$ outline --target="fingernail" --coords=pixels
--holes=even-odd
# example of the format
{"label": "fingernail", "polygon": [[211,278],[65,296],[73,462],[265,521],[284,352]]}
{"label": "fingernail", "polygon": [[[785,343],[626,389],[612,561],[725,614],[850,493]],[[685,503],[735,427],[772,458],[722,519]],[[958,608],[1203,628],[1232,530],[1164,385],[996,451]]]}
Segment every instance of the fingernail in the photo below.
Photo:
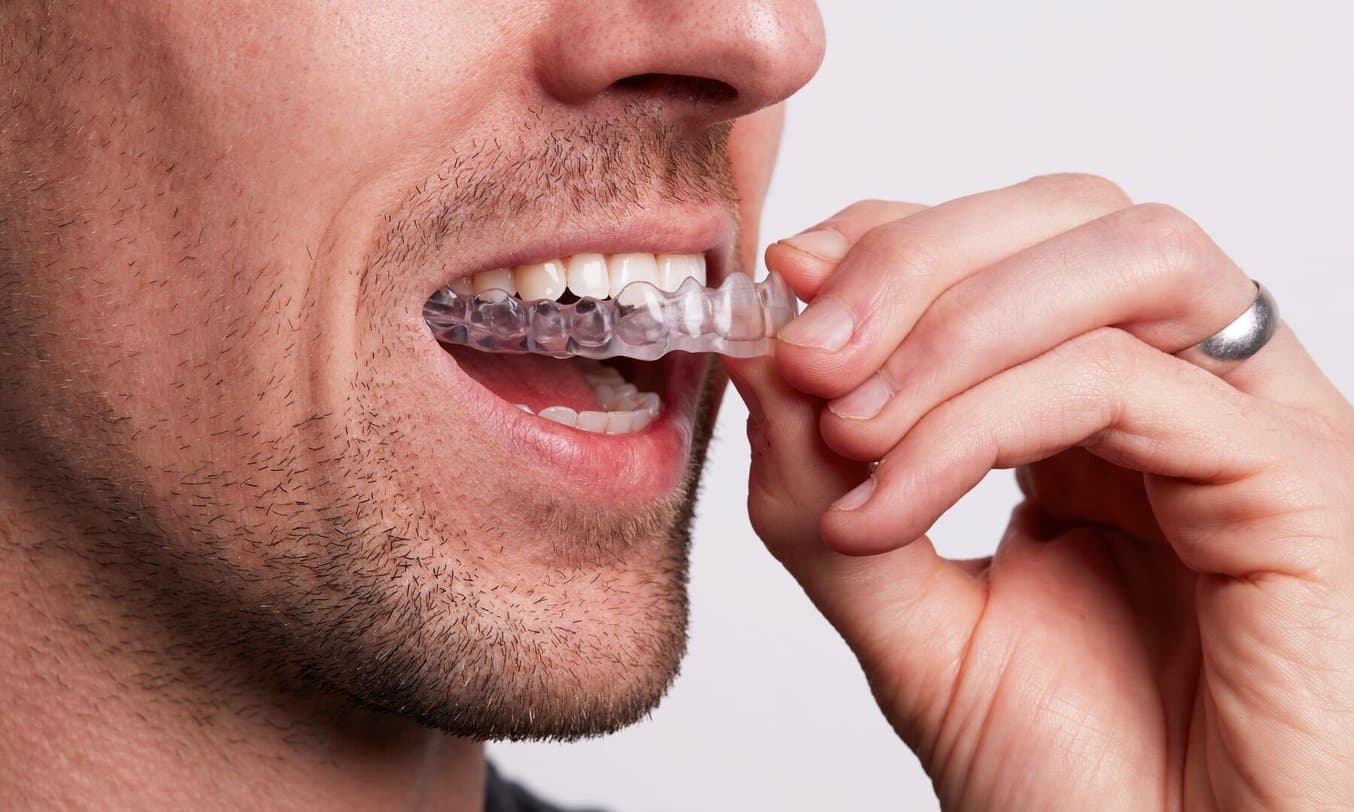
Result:
{"label": "fingernail", "polygon": [[820,297],[808,306],[802,313],[779,332],[778,338],[787,343],[833,353],[845,346],[854,333],[854,323],[850,313],[844,305],[835,299]]}
{"label": "fingernail", "polygon": [[838,511],[853,511],[867,503],[875,490],[876,482],[872,475],[855,488],[831,505],[830,509]]}
{"label": "fingernail", "polygon": [[841,233],[831,229],[819,229],[806,232],[780,241],[781,243],[826,261],[836,262],[842,259],[848,251],[850,246],[847,240]]}
{"label": "fingernail", "polygon": [[840,417],[855,420],[866,420],[877,416],[894,394],[893,389],[880,372],[876,374],[852,391],[828,404],[829,410]]}

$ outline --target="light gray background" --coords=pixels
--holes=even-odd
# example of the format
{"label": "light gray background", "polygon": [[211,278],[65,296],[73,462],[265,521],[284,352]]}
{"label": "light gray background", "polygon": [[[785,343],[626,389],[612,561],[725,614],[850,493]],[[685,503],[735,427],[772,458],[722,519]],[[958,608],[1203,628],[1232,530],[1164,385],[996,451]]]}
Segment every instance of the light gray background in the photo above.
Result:
{"label": "light gray background", "polygon": [[[1273,291],[1288,321],[1347,394],[1354,393],[1350,332],[1354,309],[1350,240],[1354,81],[1354,5],[1339,1],[1297,3],[1144,1],[1111,5],[1078,1],[1003,3],[998,2],[827,2],[828,55],[820,75],[792,102],[788,129],[765,223],[767,240],[793,233],[858,198],[879,196],[933,203],[1051,171],[1090,171],[1115,179],[1137,199],[1169,202],[1194,216],[1237,261]],[[489,753],[502,770],[561,802],[600,804],[617,811],[931,809],[937,802],[916,761],[884,724],[848,651],[751,533],[745,514],[747,459],[743,405],[732,395],[723,414],[696,526],[690,653],[678,682],[651,720],[607,739],[581,743],[492,745]],[[997,472],[947,514],[933,533],[943,552],[964,556],[990,553],[1016,493],[1008,472]]]}

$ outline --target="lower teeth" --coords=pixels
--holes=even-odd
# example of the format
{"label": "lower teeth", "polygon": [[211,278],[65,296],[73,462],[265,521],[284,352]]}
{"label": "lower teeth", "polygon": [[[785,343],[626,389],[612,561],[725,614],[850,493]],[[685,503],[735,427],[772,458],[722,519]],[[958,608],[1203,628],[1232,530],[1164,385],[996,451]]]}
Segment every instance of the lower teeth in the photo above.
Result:
{"label": "lower teeth", "polygon": [[[425,305],[423,316],[440,342],[489,352],[542,354],[560,358],[577,357],[596,359],[618,357],[654,360],[671,351],[713,352],[742,358],[770,354],[774,334],[797,314],[797,300],[782,279],[774,273],[758,284],[742,273],[733,273],[717,288],[708,288],[691,278],[674,292],[666,292],[646,282],[634,282],[612,299],[583,298],[571,305],[544,299],[528,303],[503,291],[488,290],[471,296],[459,295],[449,288],[438,292]],[[568,416],[560,412],[561,423]]]}
{"label": "lower teeth", "polygon": [[[540,409],[537,416],[560,424],[596,433],[615,434],[635,433],[643,430],[657,417],[662,407],[659,395],[640,391],[634,385],[627,382],[618,371],[595,362],[588,362],[584,372],[587,380],[597,394],[604,411],[577,411],[567,406],[551,406]],[[532,409],[524,404],[516,404],[519,409],[532,414]]]}

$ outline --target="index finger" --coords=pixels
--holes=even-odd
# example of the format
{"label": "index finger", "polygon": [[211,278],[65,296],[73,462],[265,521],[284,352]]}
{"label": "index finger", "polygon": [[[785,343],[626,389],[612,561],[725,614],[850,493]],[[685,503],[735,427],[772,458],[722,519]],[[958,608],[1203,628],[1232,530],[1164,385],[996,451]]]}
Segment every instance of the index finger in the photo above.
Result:
{"label": "index finger", "polygon": [[867,232],[878,226],[901,219],[926,209],[925,205],[896,201],[868,199],[854,203],[825,220],[788,239],[775,242],[766,249],[765,258],[768,267],[780,273],[799,298],[807,302],[815,297],[824,282],[853,245]]}
{"label": "index finger", "polygon": [[[1128,197],[1110,182],[1089,176],[1061,175],[1038,177],[1010,187],[954,200],[869,229],[854,243],[803,313],[780,331],[777,357],[786,380],[802,391],[825,398],[837,398],[854,389],[879,369],[935,299],[951,286],[987,266],[1062,233],[1130,205]],[[806,235],[784,241],[791,249]],[[782,271],[772,260],[768,253],[768,268]]]}

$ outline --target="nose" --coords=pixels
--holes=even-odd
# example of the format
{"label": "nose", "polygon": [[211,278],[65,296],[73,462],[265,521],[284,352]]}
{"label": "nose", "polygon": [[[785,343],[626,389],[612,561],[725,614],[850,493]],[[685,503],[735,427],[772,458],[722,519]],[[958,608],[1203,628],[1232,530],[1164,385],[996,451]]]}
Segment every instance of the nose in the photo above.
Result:
{"label": "nose", "polygon": [[751,113],[785,99],[812,78],[822,60],[826,42],[822,22],[814,0],[566,0],[554,5],[534,49],[538,80],[547,93],[565,104],[602,110],[638,100],[659,102],[661,109],[675,124],[698,128]]}

